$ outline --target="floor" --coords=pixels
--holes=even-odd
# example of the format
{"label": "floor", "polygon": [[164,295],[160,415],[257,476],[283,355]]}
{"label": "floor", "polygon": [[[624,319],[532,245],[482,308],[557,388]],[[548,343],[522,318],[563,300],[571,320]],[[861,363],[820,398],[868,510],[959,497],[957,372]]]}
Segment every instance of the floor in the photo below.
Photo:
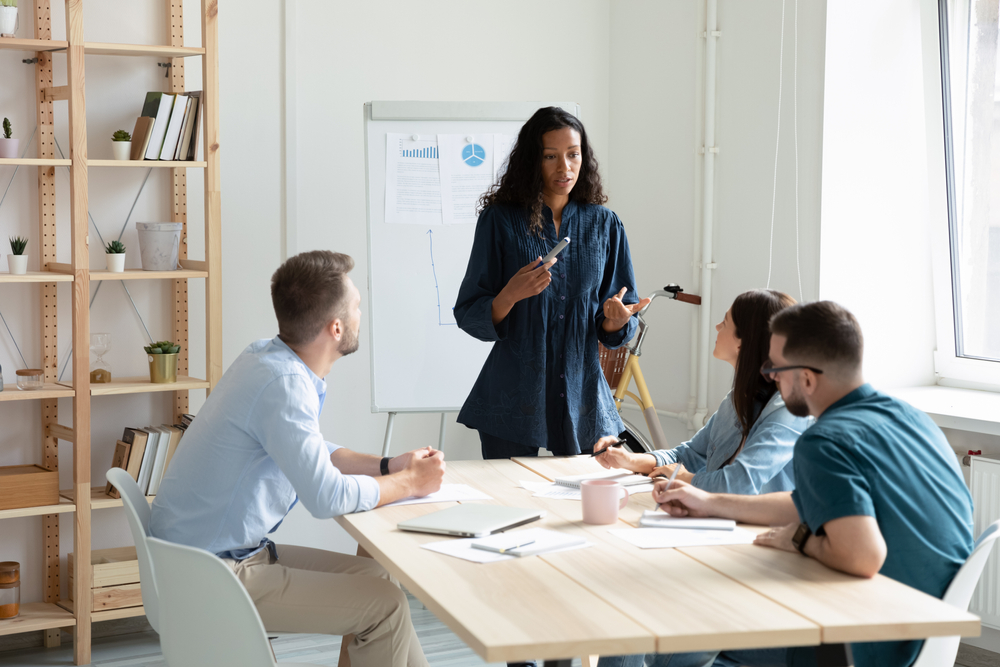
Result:
{"label": "floor", "polygon": [[[480,658],[418,601],[408,594],[412,619],[426,656],[431,667],[504,667],[503,663],[486,663]],[[99,667],[167,667],[160,650],[158,635],[152,631],[97,639],[93,641],[91,666]],[[337,666],[342,639],[338,636],[322,635],[290,635],[272,641],[278,661],[304,661],[318,665]],[[16,651],[0,652],[0,664],[4,667],[49,667],[72,664],[72,644],[65,643],[57,649],[34,648]],[[1000,658],[996,653],[962,644],[955,667],[998,667]],[[573,661],[573,667],[581,667],[579,659]]]}
{"label": "floor", "polygon": [[[452,632],[414,598],[408,595],[413,623],[431,667],[503,667],[502,663],[485,663]],[[91,665],[103,667],[167,667],[159,647],[158,635],[152,631],[97,639],[93,640]],[[278,661],[300,661],[334,667],[338,662],[341,644],[340,636],[320,635],[290,635],[272,641]],[[0,653],[0,664],[4,667],[30,667],[72,665],[72,644],[65,644],[57,649],[34,648]],[[580,667],[580,660],[574,660],[574,667]]]}

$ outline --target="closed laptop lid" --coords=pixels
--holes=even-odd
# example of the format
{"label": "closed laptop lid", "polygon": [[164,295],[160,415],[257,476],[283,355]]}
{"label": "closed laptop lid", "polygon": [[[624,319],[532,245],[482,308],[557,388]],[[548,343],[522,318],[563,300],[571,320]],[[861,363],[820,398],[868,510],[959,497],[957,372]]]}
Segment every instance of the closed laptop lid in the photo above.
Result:
{"label": "closed laptop lid", "polygon": [[466,503],[444,509],[416,518],[401,522],[396,526],[401,530],[470,537],[480,537],[532,522],[544,516],[544,510],[520,508],[478,503]]}

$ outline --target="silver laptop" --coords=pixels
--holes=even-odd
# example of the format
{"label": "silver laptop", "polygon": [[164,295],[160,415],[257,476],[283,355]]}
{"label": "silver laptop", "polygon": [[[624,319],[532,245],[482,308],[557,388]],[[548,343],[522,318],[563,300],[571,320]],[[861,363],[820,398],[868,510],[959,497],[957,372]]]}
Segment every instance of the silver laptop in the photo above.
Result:
{"label": "silver laptop", "polygon": [[397,526],[399,530],[440,534],[465,537],[483,537],[535,521],[544,516],[545,512],[541,510],[510,507],[497,505],[476,503],[467,503],[451,507],[416,518],[401,522]]}

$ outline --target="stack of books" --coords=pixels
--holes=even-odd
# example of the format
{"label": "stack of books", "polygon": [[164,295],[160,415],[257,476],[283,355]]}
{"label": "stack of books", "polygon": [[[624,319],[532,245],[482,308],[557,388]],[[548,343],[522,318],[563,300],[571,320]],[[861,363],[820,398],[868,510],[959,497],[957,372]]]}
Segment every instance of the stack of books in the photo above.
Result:
{"label": "stack of books", "polygon": [[130,156],[131,160],[143,160],[193,161],[196,156],[200,121],[202,113],[201,90],[179,94],[152,92],[147,93],[141,116],[137,119],[132,136],[132,151]]}
{"label": "stack of books", "polygon": [[[193,417],[189,415],[183,415],[182,423],[173,425],[151,426],[143,428],[126,428],[121,440],[117,441],[112,467],[122,468],[136,481],[141,491],[146,495],[156,495],[160,484],[185,430]],[[113,498],[119,498],[120,494],[109,481],[106,488],[106,494]]]}

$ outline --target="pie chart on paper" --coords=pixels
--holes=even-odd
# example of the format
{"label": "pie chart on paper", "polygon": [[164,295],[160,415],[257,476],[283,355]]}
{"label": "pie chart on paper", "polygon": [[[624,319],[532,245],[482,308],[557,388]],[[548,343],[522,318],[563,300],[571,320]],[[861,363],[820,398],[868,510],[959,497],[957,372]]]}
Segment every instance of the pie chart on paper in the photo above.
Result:
{"label": "pie chart on paper", "polygon": [[462,161],[470,167],[476,167],[482,164],[485,160],[486,155],[483,147],[475,143],[471,143],[464,146],[462,150]]}

